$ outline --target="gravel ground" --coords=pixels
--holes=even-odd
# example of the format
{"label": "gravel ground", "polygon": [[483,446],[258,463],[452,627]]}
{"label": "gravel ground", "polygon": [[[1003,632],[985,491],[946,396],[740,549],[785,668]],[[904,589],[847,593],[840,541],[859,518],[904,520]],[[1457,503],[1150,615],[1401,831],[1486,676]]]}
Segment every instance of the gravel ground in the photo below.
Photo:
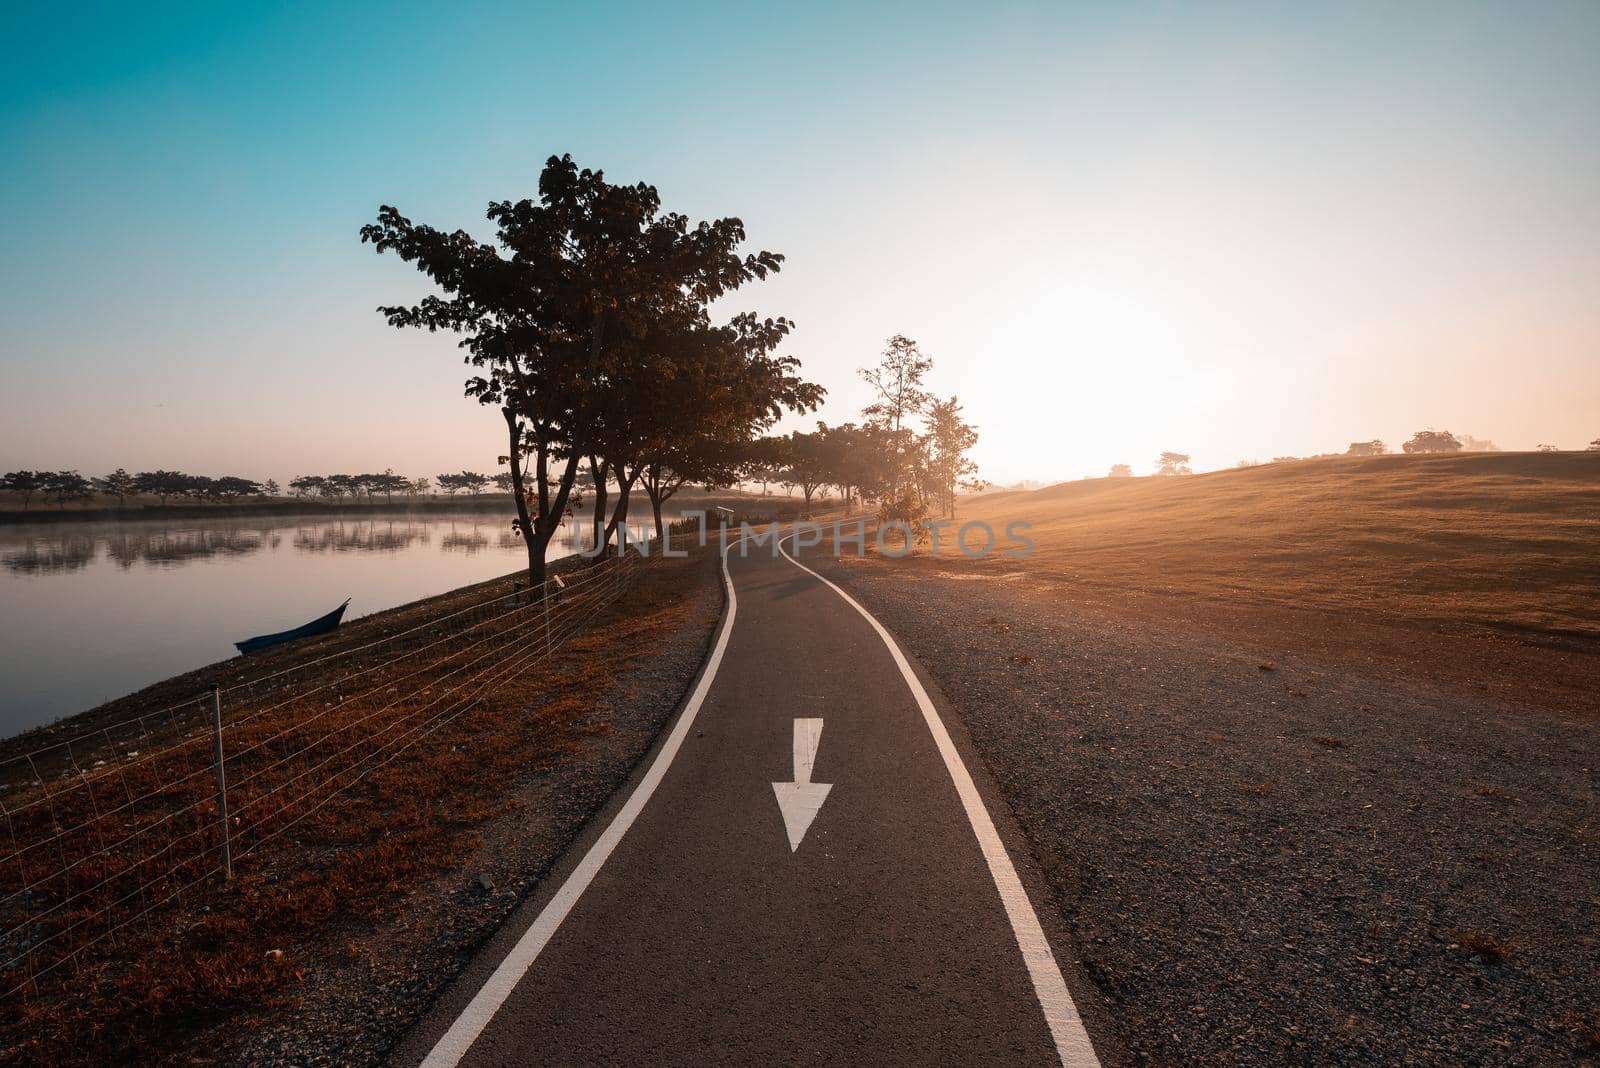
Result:
{"label": "gravel ground", "polygon": [[820,568],[850,589],[919,657],[952,701],[1034,847],[1083,962],[1135,1059],[1150,1063],[1353,1063],[1550,1064],[1600,1052],[1600,932],[1599,715],[1559,713],[1435,691],[1424,685],[1275,652],[1270,663],[1259,646],[1079,609],[1023,594],[1015,584],[924,575],[908,581],[883,562],[820,562]]}
{"label": "gravel ground", "polygon": [[[331,949],[347,934],[349,943],[312,967],[290,1001],[243,1028],[234,1022],[212,1038],[216,1048],[229,1049],[225,1062],[259,1065],[362,1065],[378,1063],[470,956],[524,898],[585,823],[623,781],[679,703],[701,664],[723,604],[714,555],[697,562],[698,581],[686,593],[691,603],[690,621],[669,635],[654,654],[626,665],[596,704],[591,721],[602,727],[581,757],[507,785],[507,814],[476,829],[482,843],[469,866],[410,891],[374,925],[363,924],[324,939]],[[234,1037],[246,1031],[241,1050]],[[206,1048],[204,1038],[189,1048]]]}

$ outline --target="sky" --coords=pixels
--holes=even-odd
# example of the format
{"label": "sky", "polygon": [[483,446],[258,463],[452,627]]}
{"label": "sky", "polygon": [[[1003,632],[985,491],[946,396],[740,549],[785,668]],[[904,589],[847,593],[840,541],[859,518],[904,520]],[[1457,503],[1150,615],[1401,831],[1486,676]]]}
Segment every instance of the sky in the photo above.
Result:
{"label": "sky", "polygon": [[1190,452],[1198,469],[1344,449],[1354,439],[1399,442],[1425,426],[1488,439],[1507,449],[1580,448],[1600,433],[1600,3],[1402,4],[674,5],[122,5],[5,5],[0,28],[0,468],[155,469],[279,479],[321,472],[493,470],[503,428],[496,414],[460,397],[464,372],[452,337],[390,329],[373,309],[429,292],[414,268],[359,243],[358,228],[390,203],[415,220],[490,237],[485,204],[533,194],[544,158],[566,152],[616,181],[650,181],[670,211],[744,219],[752,245],[786,254],[783,272],[726,303],[798,321],[789,350],[830,393],[821,419],[855,420],[869,396],[854,372],[903,332],[936,361],[930,387],[959,397],[980,433],[980,473],[998,483],[1101,475],[1114,462],[1149,472],[1161,450]]}

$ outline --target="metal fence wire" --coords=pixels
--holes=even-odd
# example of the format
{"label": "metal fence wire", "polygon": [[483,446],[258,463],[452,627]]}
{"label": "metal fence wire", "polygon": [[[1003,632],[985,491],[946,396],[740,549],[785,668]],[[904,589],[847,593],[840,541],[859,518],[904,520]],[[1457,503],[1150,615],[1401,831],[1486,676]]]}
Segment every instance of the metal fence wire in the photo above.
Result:
{"label": "metal fence wire", "polygon": [[627,592],[642,561],[626,551],[564,579],[477,603],[362,644],[257,679],[198,694],[195,699],[99,728],[0,764],[0,997],[47,996],[73,971],[113,950],[117,933],[210,881],[225,879],[311,815],[350,796],[352,788],[484,702],[484,697],[552,656]]}

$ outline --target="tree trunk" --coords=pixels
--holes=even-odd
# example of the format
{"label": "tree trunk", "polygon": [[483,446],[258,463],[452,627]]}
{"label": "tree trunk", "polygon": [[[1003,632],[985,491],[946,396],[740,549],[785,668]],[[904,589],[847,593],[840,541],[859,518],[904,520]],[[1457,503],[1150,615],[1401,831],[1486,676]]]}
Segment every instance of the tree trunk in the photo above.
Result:
{"label": "tree trunk", "polygon": [[[620,462],[617,466],[619,478],[619,494],[616,507],[605,529],[605,539],[608,544],[616,531],[619,524],[626,521],[632,488],[639,476],[637,469],[631,477],[622,478],[625,469]],[[621,556],[623,547],[619,541],[618,551]]]}
{"label": "tree trunk", "polygon": [[592,477],[595,485],[595,500],[592,521],[592,540],[599,556],[606,514],[605,508],[608,496],[607,481],[608,477],[607,470],[610,464],[592,455],[589,459]]}
{"label": "tree trunk", "polygon": [[662,507],[664,499],[662,492],[663,488],[660,464],[652,464],[644,472],[642,481],[651,505],[656,541],[662,543],[664,536],[664,528],[662,518]]}
{"label": "tree trunk", "polygon": [[545,554],[552,531],[540,531],[530,519],[524,488],[524,475],[521,464],[521,428],[516,415],[510,408],[503,408],[503,415],[508,426],[510,466],[513,478],[514,497],[520,531],[523,535],[528,558],[529,586],[539,588],[541,598],[546,577]]}

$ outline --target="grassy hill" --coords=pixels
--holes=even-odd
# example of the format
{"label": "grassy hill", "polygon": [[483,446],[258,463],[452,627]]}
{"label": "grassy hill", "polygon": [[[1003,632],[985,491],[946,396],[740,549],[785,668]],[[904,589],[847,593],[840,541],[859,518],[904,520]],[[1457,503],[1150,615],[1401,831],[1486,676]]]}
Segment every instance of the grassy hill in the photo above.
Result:
{"label": "grassy hill", "polygon": [[960,520],[1029,521],[1037,548],[1025,565],[1029,580],[1128,588],[1348,611],[1386,617],[1600,639],[1600,453],[1493,453],[1309,460],[1177,478],[1097,479],[1061,484],[1036,491],[987,494],[963,501]]}

